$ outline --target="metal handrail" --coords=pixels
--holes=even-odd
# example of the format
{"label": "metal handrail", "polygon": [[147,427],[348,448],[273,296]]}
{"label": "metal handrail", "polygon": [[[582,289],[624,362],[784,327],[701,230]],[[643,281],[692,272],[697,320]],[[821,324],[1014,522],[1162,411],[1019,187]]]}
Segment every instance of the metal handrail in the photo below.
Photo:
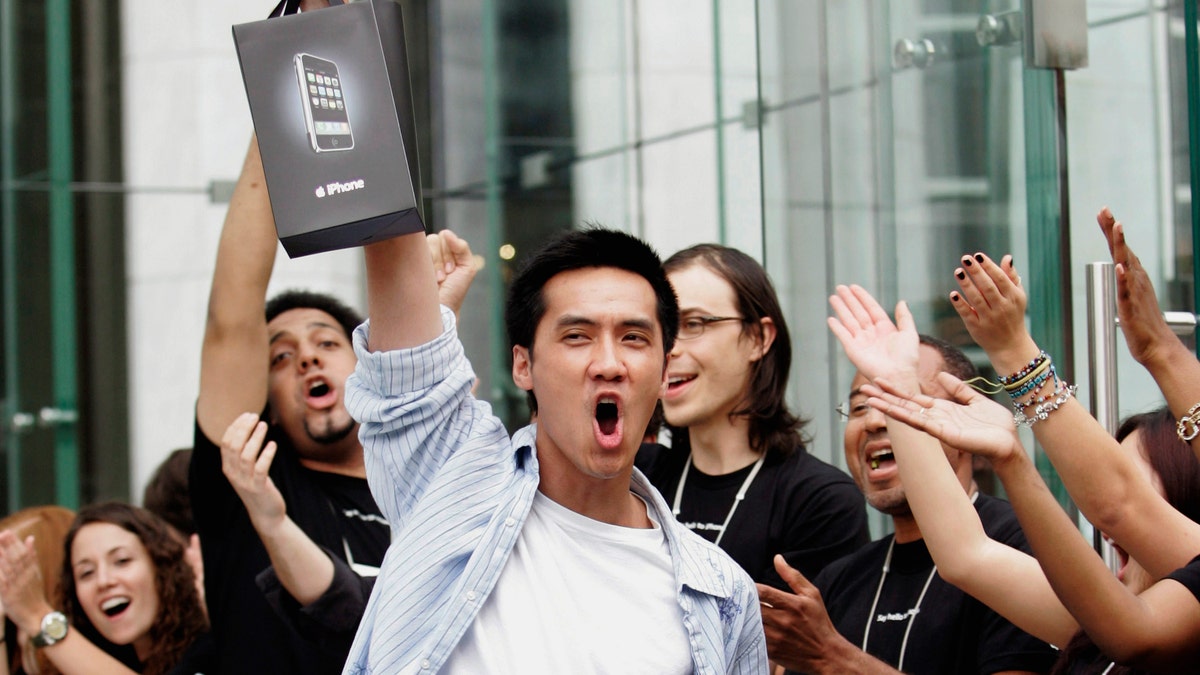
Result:
{"label": "metal handrail", "polygon": [[[1118,424],[1118,396],[1116,354],[1116,334],[1119,324],[1116,308],[1116,290],[1114,264],[1110,262],[1093,262],[1086,265],[1087,291],[1089,401],[1092,413],[1109,434],[1115,434]],[[1184,337],[1194,334],[1197,328],[1197,316],[1190,312],[1169,311],[1162,315],[1175,334]],[[1120,561],[1114,550],[1097,529],[1094,535],[1094,547],[1114,573],[1120,568]]]}

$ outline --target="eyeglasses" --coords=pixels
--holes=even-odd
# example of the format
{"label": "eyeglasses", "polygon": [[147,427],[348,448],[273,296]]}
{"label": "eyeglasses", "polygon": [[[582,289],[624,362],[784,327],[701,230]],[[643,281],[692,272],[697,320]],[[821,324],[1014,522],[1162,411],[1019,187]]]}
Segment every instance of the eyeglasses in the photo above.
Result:
{"label": "eyeglasses", "polygon": [[693,316],[692,316],[681,320],[677,336],[681,340],[690,340],[702,336],[709,325],[723,322],[734,321],[744,321],[742,317]]}
{"label": "eyeglasses", "polygon": [[834,408],[844,420],[859,419],[867,415],[870,409],[865,396],[853,397],[848,401],[841,402]]}

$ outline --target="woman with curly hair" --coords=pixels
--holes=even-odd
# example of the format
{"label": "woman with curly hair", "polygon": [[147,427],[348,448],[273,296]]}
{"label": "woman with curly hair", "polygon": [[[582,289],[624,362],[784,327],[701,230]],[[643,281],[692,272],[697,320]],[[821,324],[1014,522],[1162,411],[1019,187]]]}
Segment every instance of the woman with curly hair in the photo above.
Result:
{"label": "woman with curly hair", "polygon": [[63,611],[56,610],[45,597],[31,538],[23,542],[9,531],[0,532],[0,599],[5,613],[63,675],[102,673],[162,675],[189,675],[204,671],[212,654],[204,612],[196,590],[193,571],[184,558],[184,548],[160,518],[143,509],[114,501],[85,507],[79,511],[65,539],[59,603]]}

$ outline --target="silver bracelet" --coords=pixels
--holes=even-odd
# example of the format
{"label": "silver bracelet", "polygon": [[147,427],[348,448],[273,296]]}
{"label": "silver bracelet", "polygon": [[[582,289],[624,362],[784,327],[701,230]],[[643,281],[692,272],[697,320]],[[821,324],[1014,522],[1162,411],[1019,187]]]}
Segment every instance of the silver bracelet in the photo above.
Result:
{"label": "silver bracelet", "polygon": [[1200,402],[1190,408],[1185,415],[1178,420],[1176,431],[1179,438],[1185,442],[1190,442],[1200,434]]}
{"label": "silver bracelet", "polygon": [[1077,386],[1064,384],[1052,399],[1037,405],[1031,415],[1026,415],[1023,409],[1018,406],[1014,413],[1014,424],[1018,426],[1027,426],[1031,427],[1037,422],[1047,419],[1050,413],[1056,410],[1074,396]]}

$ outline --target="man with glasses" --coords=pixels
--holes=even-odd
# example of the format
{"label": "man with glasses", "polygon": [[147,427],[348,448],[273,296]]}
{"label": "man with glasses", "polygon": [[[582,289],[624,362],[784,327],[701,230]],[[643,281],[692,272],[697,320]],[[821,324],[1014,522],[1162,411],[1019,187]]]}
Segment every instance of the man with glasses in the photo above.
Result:
{"label": "man with glasses", "polygon": [[785,400],[791,360],[791,338],[771,280],[759,263],[735,248],[703,243],[676,253],[663,264],[681,304],[680,330],[668,367],[668,388],[663,399],[664,416],[671,429],[671,448],[649,443],[639,453],[638,464],[672,506],[676,518],[694,532],[722,548],[757,581],[786,589],[771,560],[778,553],[806,575],[814,575],[828,564],[869,542],[863,497],[848,475],[808,453],[803,436],[804,421],[790,411]]}
{"label": "man with glasses", "polygon": [[[796,596],[759,585],[770,658],[790,668],[807,673],[1006,673],[1047,672],[1055,659],[1053,648],[1020,629],[940,577],[907,502],[882,413],[868,406],[861,388],[869,380],[860,373],[852,380],[849,400],[838,409],[847,416],[844,444],[848,468],[872,507],[890,516],[895,532],[828,566],[812,583],[783,565],[780,574],[790,581]],[[970,454],[943,445],[948,460],[974,504],[988,537],[1027,552],[1028,546],[1010,505],[1005,501],[980,494],[972,478],[972,463]],[[944,370],[967,382],[979,374],[963,352],[943,341],[922,334],[918,370],[923,392],[933,397],[949,398],[948,392],[934,379]]]}

